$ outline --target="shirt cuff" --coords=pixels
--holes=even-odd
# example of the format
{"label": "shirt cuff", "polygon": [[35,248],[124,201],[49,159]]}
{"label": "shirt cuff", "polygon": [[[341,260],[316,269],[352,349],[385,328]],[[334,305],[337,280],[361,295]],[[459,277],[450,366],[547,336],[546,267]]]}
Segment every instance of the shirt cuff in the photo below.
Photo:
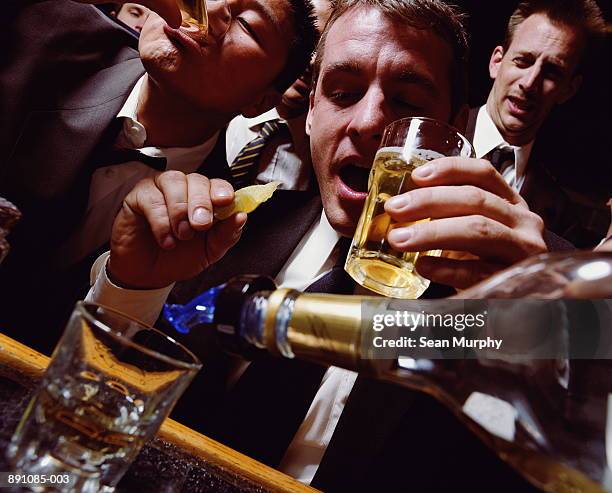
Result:
{"label": "shirt cuff", "polygon": [[157,319],[165,301],[173,287],[174,283],[163,288],[147,290],[140,290],[124,289],[112,283],[106,274],[106,267],[110,252],[105,252],[93,264],[90,275],[90,282],[92,286],[84,300],[96,303],[110,307],[149,325],[153,325]]}

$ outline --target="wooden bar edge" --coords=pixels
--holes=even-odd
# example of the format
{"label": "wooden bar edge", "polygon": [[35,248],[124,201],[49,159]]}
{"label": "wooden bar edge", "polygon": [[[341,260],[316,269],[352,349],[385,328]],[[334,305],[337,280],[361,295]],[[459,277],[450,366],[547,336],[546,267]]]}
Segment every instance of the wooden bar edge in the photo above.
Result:
{"label": "wooden bar edge", "polygon": [[[158,437],[203,460],[236,474],[244,477],[274,492],[316,493],[318,490],[305,485],[282,473],[207,437],[169,418],[162,423]],[[19,373],[31,378],[40,378],[47,366],[49,361],[48,357],[0,333],[0,366],[7,365]]]}

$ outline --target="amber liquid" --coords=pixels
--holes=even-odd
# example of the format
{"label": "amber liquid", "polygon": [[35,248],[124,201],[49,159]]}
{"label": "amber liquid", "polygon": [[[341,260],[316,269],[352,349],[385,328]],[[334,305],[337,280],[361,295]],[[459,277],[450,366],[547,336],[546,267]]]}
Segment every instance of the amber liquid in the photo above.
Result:
{"label": "amber liquid", "polygon": [[357,228],[346,264],[345,269],[357,283],[373,291],[389,297],[405,299],[417,299],[427,288],[430,282],[415,271],[415,264],[420,255],[440,256],[441,250],[418,252],[399,252],[390,247],[386,239],[387,234],[391,229],[415,223],[394,223],[384,209],[384,204],[389,198],[416,188],[410,176],[413,170],[431,160],[441,157],[438,153],[425,150],[415,150],[408,160],[403,157],[401,148],[387,147],[378,151],[370,176],[370,187],[367,199]]}
{"label": "amber liquid", "polygon": [[179,2],[183,15],[183,22],[194,26],[207,34],[208,29],[208,18],[206,4],[206,0],[180,0]]}
{"label": "amber liquid", "polygon": [[76,377],[53,381],[32,400],[20,424],[9,451],[16,469],[42,474],[70,472],[93,491],[105,487],[113,487],[125,472],[138,453],[144,442],[153,418],[143,416],[142,405],[138,400],[131,402],[125,396],[106,384]]}

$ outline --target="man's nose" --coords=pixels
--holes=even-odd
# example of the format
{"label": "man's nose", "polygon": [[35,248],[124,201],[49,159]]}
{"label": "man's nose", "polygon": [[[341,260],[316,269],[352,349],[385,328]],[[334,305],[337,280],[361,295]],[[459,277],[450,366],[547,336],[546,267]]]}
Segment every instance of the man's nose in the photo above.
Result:
{"label": "man's nose", "polygon": [[231,24],[231,13],[226,0],[206,0],[206,4],[208,13],[208,20],[209,24],[208,29],[208,36],[218,40],[222,39],[227,32]]}
{"label": "man's nose", "polygon": [[531,93],[536,92],[541,82],[542,68],[539,64],[535,64],[528,68],[519,82],[520,87],[523,92],[527,93]]}
{"label": "man's nose", "polygon": [[387,124],[391,122],[391,118],[389,118],[384,95],[379,89],[371,89],[352,107],[352,115],[348,130],[349,135],[353,140],[357,140],[368,146],[378,146],[381,140],[384,129]]}

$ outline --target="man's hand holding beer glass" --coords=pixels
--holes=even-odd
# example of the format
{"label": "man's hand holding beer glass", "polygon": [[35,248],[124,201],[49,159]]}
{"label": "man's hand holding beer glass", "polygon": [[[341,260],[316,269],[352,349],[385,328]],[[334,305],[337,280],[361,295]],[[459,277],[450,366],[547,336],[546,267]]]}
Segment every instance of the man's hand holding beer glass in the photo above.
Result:
{"label": "man's hand holding beer glass", "polygon": [[385,203],[385,210],[395,222],[404,223],[428,217],[434,220],[394,229],[388,233],[388,240],[391,246],[400,251],[424,251],[434,249],[463,251],[478,257],[464,260],[441,257],[420,257],[416,264],[418,272],[430,280],[462,289],[477,283],[495,272],[527,257],[547,250],[543,237],[544,225],[540,217],[530,211],[524,200],[510,187],[488,161],[469,158],[448,157],[435,160],[416,169],[412,175],[412,180],[418,188],[389,200]]}

